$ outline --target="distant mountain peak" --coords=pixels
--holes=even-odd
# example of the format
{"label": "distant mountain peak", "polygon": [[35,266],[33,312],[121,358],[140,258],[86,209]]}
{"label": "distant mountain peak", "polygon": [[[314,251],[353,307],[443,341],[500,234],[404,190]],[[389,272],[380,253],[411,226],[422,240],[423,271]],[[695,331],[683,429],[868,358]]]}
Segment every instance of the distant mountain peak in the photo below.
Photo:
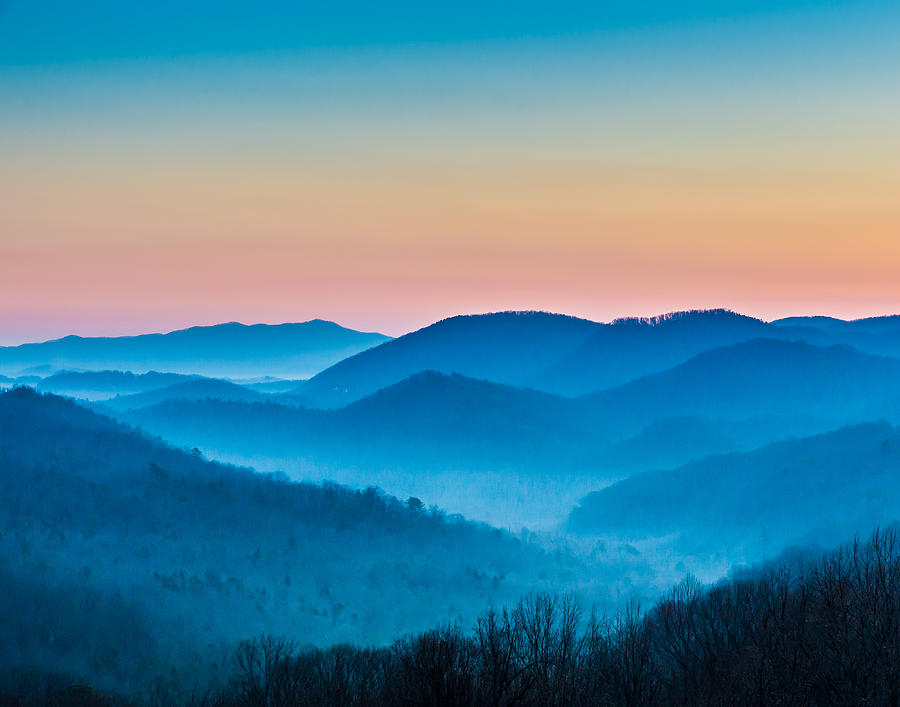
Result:
{"label": "distant mountain peak", "polygon": [[252,377],[262,375],[276,375],[289,378],[305,378],[349,356],[390,340],[388,336],[349,329],[332,322],[318,319],[300,323],[246,325],[235,321],[212,325],[197,326],[168,332],[116,337],[81,337],[73,335],[47,342],[0,348],[0,370],[17,374],[37,364],[48,364],[54,369],[132,370],[138,373],[156,369],[186,374],[200,374],[213,377]]}

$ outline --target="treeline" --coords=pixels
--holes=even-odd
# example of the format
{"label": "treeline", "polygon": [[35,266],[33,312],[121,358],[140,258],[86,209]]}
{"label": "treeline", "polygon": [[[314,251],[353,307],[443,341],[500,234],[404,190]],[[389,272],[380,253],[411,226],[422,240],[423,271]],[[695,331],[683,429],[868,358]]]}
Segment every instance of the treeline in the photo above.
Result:
{"label": "treeline", "polygon": [[[233,655],[227,687],[193,695],[185,702],[208,707],[274,707],[299,705],[349,707],[411,705],[477,706],[702,705],[896,705],[900,699],[900,538],[894,530],[876,531],[867,542],[856,542],[807,565],[773,567],[707,588],[688,578],[648,613],[633,604],[609,619],[586,614],[571,596],[531,594],[511,609],[485,611],[469,632],[452,623],[377,649],[340,645],[325,649],[302,649],[288,639],[269,636],[243,642]],[[33,704],[52,693],[52,704],[116,704],[115,699],[72,687],[52,692],[32,689],[33,701],[9,704]],[[161,693],[152,696],[152,704],[166,704],[170,699]]]}
{"label": "treeline", "polygon": [[644,613],[634,604],[609,619],[585,615],[573,597],[541,594],[524,598],[513,609],[484,612],[469,634],[452,624],[376,649],[337,646],[326,650],[298,650],[286,640],[268,637],[243,643],[235,654],[231,689],[210,701],[216,705],[386,705],[547,706],[684,704],[688,705],[787,704],[897,705],[900,700],[900,543],[896,530],[876,531],[867,542],[857,541],[807,566],[772,567],[751,577],[733,578],[709,589],[687,578],[651,611]]}

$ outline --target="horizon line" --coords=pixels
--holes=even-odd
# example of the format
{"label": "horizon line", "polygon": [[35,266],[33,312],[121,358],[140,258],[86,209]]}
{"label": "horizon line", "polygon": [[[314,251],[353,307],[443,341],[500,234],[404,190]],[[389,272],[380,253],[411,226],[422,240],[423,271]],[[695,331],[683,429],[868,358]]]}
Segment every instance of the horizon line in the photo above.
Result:
{"label": "horizon line", "polygon": [[630,321],[657,323],[681,314],[723,312],[753,319],[770,324],[790,319],[824,319],[849,323],[873,319],[885,319],[900,316],[900,312],[845,318],[824,313],[788,315],[771,319],[742,312],[736,309],[720,307],[675,309],[653,315],[626,315],[614,317],[606,321],[564,312],[539,309],[510,309],[473,312],[463,312],[439,318],[412,329],[393,335],[382,331],[357,329],[334,320],[318,317],[300,321],[259,321],[248,323],[236,320],[196,323],[165,330],[95,334],[80,334],[73,332],[39,340],[27,340],[16,343],[0,343],[0,348],[16,348],[22,346],[47,344],[70,339],[123,339],[147,336],[164,336],[196,329],[207,329],[235,325],[245,328],[295,326],[317,323],[329,324],[358,333],[385,337],[390,340],[398,338],[441,322],[458,317],[485,316],[505,314],[542,314],[575,318],[601,325],[610,325]]}

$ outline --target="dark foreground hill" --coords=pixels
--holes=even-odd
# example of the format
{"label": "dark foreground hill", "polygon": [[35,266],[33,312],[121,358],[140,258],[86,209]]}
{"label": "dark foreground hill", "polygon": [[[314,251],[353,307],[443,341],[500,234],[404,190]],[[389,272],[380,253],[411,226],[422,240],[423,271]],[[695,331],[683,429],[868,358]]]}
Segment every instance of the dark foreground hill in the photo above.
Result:
{"label": "dark foreground hill", "polygon": [[41,669],[25,675],[0,670],[0,698],[16,705],[54,705],[58,707],[182,704],[198,707],[287,707],[291,705],[390,707],[495,707],[500,704],[527,707],[585,707],[597,705],[893,705],[900,701],[900,684],[896,669],[900,648],[900,541],[894,528],[876,531],[867,542],[857,541],[821,556],[809,549],[739,573],[708,588],[688,576],[646,612],[634,603],[612,615],[589,613],[572,595],[532,594],[510,607],[486,609],[472,624],[444,623],[425,632],[396,639],[389,647],[336,645],[326,648],[306,647],[291,634],[266,635],[244,642],[214,670],[217,680],[205,690],[202,681],[188,697],[156,689],[133,700],[101,692]]}
{"label": "dark foreground hill", "polygon": [[[485,612],[473,627],[447,626],[395,642],[391,649],[377,651],[341,646],[325,651],[300,650],[288,641],[268,638],[244,644],[232,660],[232,689],[217,698],[222,705],[272,704],[259,699],[265,692],[283,695],[283,704],[333,704],[336,693],[352,705],[464,705],[474,707],[515,704],[525,707],[586,707],[590,705],[892,705],[900,701],[900,683],[895,672],[900,648],[900,542],[894,529],[875,533],[868,542],[855,542],[814,560],[784,559],[708,588],[687,577],[661,602],[644,614],[636,605],[610,617],[588,615],[569,597],[534,595],[507,610]],[[273,665],[262,678],[255,665]]]}
{"label": "dark foreground hill", "polygon": [[673,470],[638,474],[586,497],[571,514],[569,526],[575,532],[631,539],[676,538],[679,551],[687,554],[708,553],[755,559],[778,552],[788,545],[810,542],[833,544],[876,523],[894,522],[900,515],[900,431],[886,423],[868,423],[820,435],[772,444],[751,452],[714,456]]}
{"label": "dark foreground hill", "polygon": [[324,320],[313,320],[305,323],[273,325],[246,325],[234,323],[189,328],[168,333],[117,337],[88,337],[70,336],[52,341],[0,348],[0,371],[8,374],[40,365],[61,369],[114,369],[139,373],[155,370],[219,377],[247,377],[273,375],[305,378],[344,358],[388,340],[385,335],[355,331]]}
{"label": "dark foreground hill", "polygon": [[[98,684],[143,688],[158,674],[179,685],[197,680],[241,638],[264,632],[287,632],[306,643],[324,644],[335,641],[382,642],[441,620],[469,620],[487,604],[505,601],[537,588],[590,587],[602,578],[565,553],[550,554],[497,530],[425,509],[416,500],[402,503],[377,491],[295,483],[213,463],[176,450],[66,400],[18,388],[0,397],[0,624],[3,628],[0,660],[6,668],[36,665],[93,677]],[[609,598],[627,577],[623,566],[609,565]]]}

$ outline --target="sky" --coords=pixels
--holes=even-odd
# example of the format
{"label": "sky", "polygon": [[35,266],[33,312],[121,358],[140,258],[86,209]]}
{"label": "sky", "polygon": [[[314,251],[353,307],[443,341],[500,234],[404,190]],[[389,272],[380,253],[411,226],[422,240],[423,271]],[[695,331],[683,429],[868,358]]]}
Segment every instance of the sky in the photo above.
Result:
{"label": "sky", "polygon": [[691,308],[726,307],[768,319],[809,312],[851,317],[900,312],[900,4],[894,2],[742,2],[446,3],[158,2],[0,0],[0,345],[67,335],[128,334],[236,320],[251,323],[330,319],[351,327],[398,335],[455,313],[541,308],[601,320]]}

